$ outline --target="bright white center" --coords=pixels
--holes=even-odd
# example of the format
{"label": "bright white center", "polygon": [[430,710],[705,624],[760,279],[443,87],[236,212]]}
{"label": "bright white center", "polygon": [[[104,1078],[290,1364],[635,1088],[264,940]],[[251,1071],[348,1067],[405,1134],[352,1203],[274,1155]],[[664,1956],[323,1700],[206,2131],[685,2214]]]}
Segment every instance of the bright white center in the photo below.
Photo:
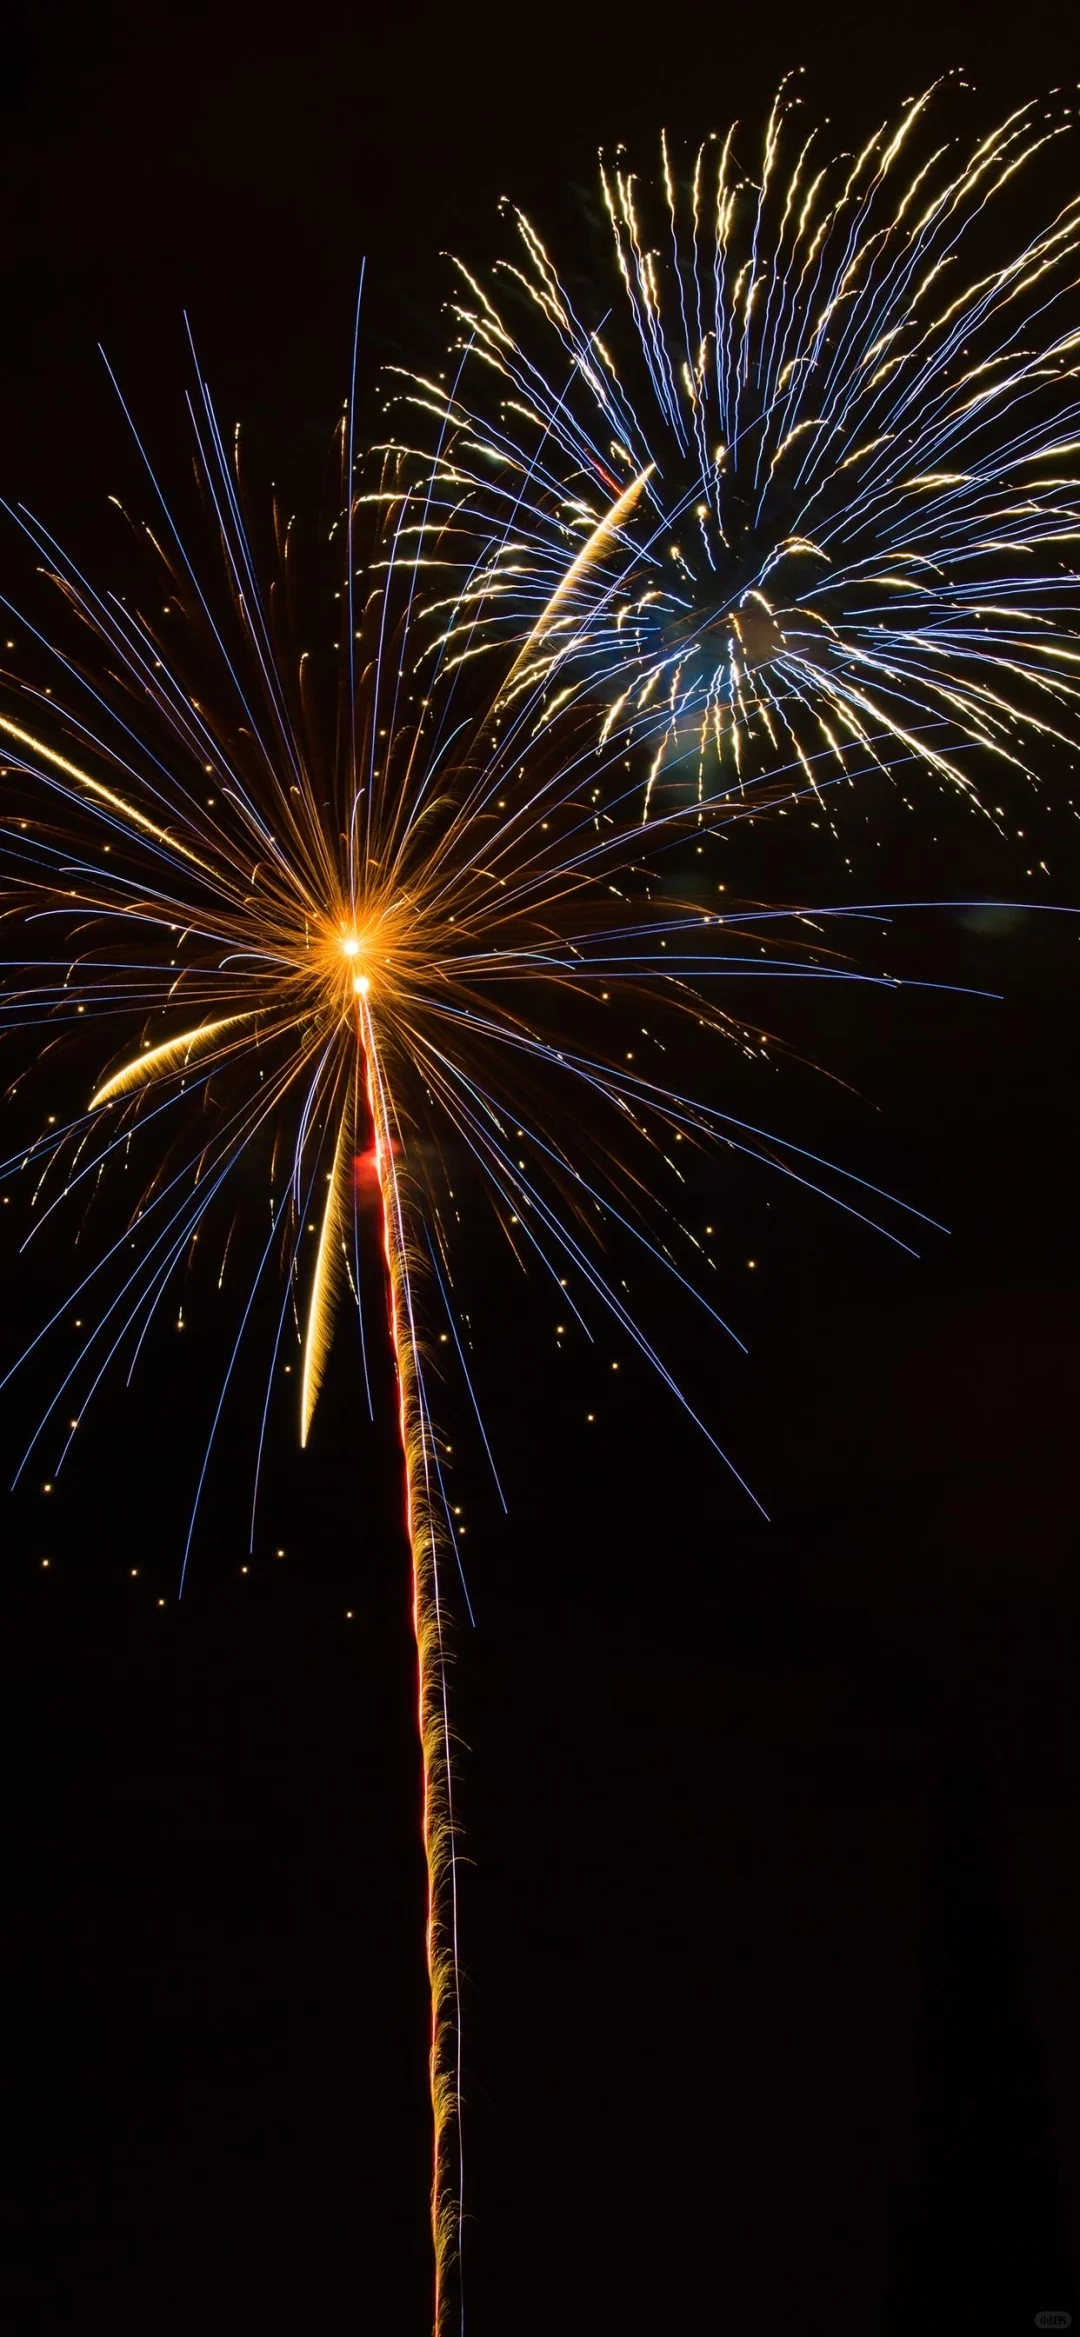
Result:
{"label": "bright white center", "polygon": [[348,957],[356,957],[360,951],[360,942],[354,937],[349,937],[344,940],[342,945],[344,954]]}

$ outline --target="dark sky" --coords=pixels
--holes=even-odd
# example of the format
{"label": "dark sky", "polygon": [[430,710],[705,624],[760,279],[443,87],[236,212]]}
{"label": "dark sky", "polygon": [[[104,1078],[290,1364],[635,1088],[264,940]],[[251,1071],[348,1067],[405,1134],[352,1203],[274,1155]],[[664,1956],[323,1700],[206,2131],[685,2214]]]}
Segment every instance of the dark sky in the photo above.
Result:
{"label": "dark sky", "polygon": [[[908,970],[1004,992],[1003,1002],[843,1002],[804,1036],[858,1095],[795,1080],[790,1123],[949,1224],[916,1262],[749,1175],[733,1189],[726,1265],[751,1359],[689,1347],[728,1446],[774,1515],[766,1529],[629,1357],[587,1432],[588,1366],[550,1360],[546,1305],[490,1277],[477,1368],[512,1503],[505,1523],[476,1478],[469,1568],[479,1627],[460,1638],[456,1675],[470,1866],[465,1917],[471,2337],[754,2327],[842,2337],[1029,2328],[1038,2309],[1080,2306],[1080,2094],[1076,1499],[1076,926],[1068,919],[913,919],[896,943]],[[421,1904],[406,1583],[386,1437],[357,1432],[352,1355],[337,1353],[312,1458],[273,1453],[263,1541],[247,1576],[231,1463],[212,1479],[190,1597],[174,1605],[179,1522],[196,1460],[193,1402],[211,1331],[187,1368],[102,1404],[92,1452],[50,1507],[34,1487],[7,1505],[3,1547],[3,2170],[0,2176],[0,2328],[14,2332],[423,2331],[427,2297]],[[947,65],[966,64],[993,115],[1076,71],[1068,11],[1027,7],[1004,43],[983,10],[659,11],[299,7],[291,14],[224,6],[33,8],[0,35],[0,487],[92,554],[106,494],[131,461],[94,345],[104,341],[156,446],[180,441],[186,304],[223,413],[242,415],[298,493],[317,486],[343,387],[358,262],[370,265],[365,363],[432,346],[444,248],[492,252],[503,191],[567,227],[601,141],[759,118],[783,69],[805,62],[811,98],[857,133]],[[916,845],[892,839],[895,892],[1025,897],[1023,856],[945,818],[930,885]],[[1080,901],[1075,828],[1047,813],[1056,900]],[[44,1284],[4,1263],[9,1335],[37,1320]],[[0,590],[25,578],[23,551],[0,545]],[[0,1415],[5,1467],[24,1414]]]}

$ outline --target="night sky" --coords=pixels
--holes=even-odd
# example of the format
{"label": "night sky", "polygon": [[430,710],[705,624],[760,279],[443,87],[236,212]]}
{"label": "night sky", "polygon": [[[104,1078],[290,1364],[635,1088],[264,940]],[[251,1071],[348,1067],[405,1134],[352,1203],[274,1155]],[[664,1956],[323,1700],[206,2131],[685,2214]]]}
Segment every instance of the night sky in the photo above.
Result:
{"label": "night sky", "polygon": [[[766,1527],[626,1345],[556,1351],[548,1296],[511,1281],[475,1207],[476,1379],[510,1502],[504,1519],[464,1438],[460,1483],[476,1629],[459,1631],[453,1681],[465,1817],[466,2269],[470,2337],[759,2328],[825,2337],[1029,2329],[1040,2308],[1080,2309],[1080,1731],[1076,1476],[1078,923],[1069,918],[954,912],[907,919],[889,944],[896,970],[1003,993],[1002,1000],[808,991],[784,1028],[838,1079],[772,1073],[766,1105],[787,1130],[943,1219],[916,1261],[746,1163],[724,1189],[724,1290],[749,1360],[678,1321],[679,1359],[774,1521]],[[184,1606],[174,1592],[222,1328],[209,1310],[179,1357],[105,1393],[58,1491],[26,1483],[0,1510],[2,1793],[0,2331],[344,2331],[408,2337],[429,2327],[423,1890],[409,1613],[385,1357],[376,1430],[357,1420],[355,1344],[339,1337],[309,1454],[274,1443],[255,1557],[244,1574],[252,1445],[238,1435],[212,1468]],[[377,366],[436,351],[449,247],[484,262],[501,247],[497,198],[520,197],[565,249],[590,204],[597,143],[624,137],[648,165],[660,124],[691,137],[738,114],[756,128],[782,70],[805,61],[810,101],[858,136],[945,66],[968,66],[984,122],[1077,67],[1066,10],[1025,7],[1007,52],[980,10],[767,12],[555,6],[544,13],[306,6],[291,13],[223,6],[33,8],[0,34],[0,486],[101,569],[107,492],[136,474],[96,345],[102,340],[154,448],[183,459],[186,306],[221,413],[249,427],[257,472],[317,500],[345,387],[358,264],[368,259],[362,367],[373,421]],[[875,892],[1080,903],[1080,850],[1061,768],[1010,844],[927,791],[917,825],[885,814]],[[23,1266],[8,1243],[2,1272],[4,1366],[72,1273],[64,1247]],[[0,1400],[5,1483],[51,1383],[35,1375]],[[746,847],[746,890],[788,890],[762,829]],[[0,539],[0,589],[19,597],[31,565],[12,527]],[[838,897],[826,842],[800,875],[807,897]]]}

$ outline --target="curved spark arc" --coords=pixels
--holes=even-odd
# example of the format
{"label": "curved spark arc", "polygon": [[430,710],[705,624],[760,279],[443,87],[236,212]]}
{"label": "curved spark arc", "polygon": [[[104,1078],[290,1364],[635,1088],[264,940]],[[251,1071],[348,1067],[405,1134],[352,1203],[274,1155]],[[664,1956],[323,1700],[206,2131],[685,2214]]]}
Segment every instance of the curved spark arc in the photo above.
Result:
{"label": "curved spark arc", "polygon": [[89,1109],[94,1110],[124,1094],[130,1093],[144,1082],[174,1068],[184,1068],[225,1030],[247,1024],[254,1018],[253,1013],[241,1013],[200,1025],[134,1057],[129,1063],[108,1077],[90,1098]]}
{"label": "curved spark arc", "polygon": [[350,1117],[347,1104],[342,1106],[311,1284],[301,1375],[300,1447],[307,1446],[313,1415],[327,1365],[338,1296],[341,1260],[344,1250],[343,1191],[351,1134]]}

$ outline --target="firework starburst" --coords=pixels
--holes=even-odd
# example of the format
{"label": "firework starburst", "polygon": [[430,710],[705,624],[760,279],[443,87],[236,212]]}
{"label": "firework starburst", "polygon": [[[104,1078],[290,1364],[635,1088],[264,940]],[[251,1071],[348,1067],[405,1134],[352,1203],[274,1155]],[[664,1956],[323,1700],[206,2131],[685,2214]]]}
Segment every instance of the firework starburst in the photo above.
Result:
{"label": "firework starburst", "polygon": [[[33,1180],[29,1244],[70,1214],[83,1242],[75,1289],[31,1343],[62,1339],[77,1295],[79,1338],[25,1454],[48,1448],[54,1481],[98,1387],[144,1356],[202,1241],[248,1261],[179,1571],[185,1585],[198,1502],[229,1385],[275,1271],[283,1289],[269,1350],[262,1437],[283,1354],[298,1340],[299,1439],[306,1442],[341,1301],[357,1303],[379,1257],[395,1360],[417,1643],[429,1908],[437,2328],[454,2321],[462,2205],[455,1821],[446,1692],[447,1585],[458,1533],[429,1401],[425,1355],[433,1297],[456,1333],[453,1178],[478,1174],[514,1258],[549,1275],[573,1321],[613,1320],[691,1409],[604,1257],[608,1232],[628,1233],[720,1322],[703,1245],[681,1204],[680,1147],[746,1151],[806,1183],[828,1183],[827,1165],[671,1086],[658,1051],[664,1017],[754,1054],[768,1047],[762,1027],[711,1002],[717,979],[761,975],[761,923],[702,907],[695,888],[645,867],[639,802],[620,757],[584,748],[576,722],[545,721],[539,741],[465,686],[459,664],[414,640],[431,503],[389,467],[344,503],[330,528],[337,644],[329,697],[289,631],[292,532],[278,521],[278,580],[264,593],[241,513],[239,482],[204,390],[192,405],[201,483],[231,591],[198,570],[165,503],[135,530],[147,559],[140,594],[99,591],[25,511],[12,512],[70,622],[49,636],[8,601],[10,615],[55,679],[6,676],[0,727],[3,756],[7,1032],[39,1031],[50,1065],[84,1081],[85,1109],[48,1121],[2,1168]],[[770,956],[791,978],[846,979],[845,966],[792,915]],[[85,1264],[98,1198],[136,1175],[135,1198]],[[647,842],[676,850],[687,821],[672,810]],[[375,505],[376,537],[361,568],[354,521]],[[832,1197],[857,1207],[851,1179]]]}
{"label": "firework starburst", "polygon": [[655,182],[641,182],[619,155],[600,170],[608,239],[576,293],[529,218],[512,209],[517,251],[486,276],[460,268],[453,373],[408,384],[406,439],[423,417],[420,463],[435,470],[441,551],[453,588],[436,617],[451,654],[501,665],[503,703],[581,700],[603,736],[637,742],[650,800],[717,791],[716,767],[773,801],[899,756],[979,800],[973,765],[1033,772],[1052,740],[1076,737],[1080,406],[1075,291],[1080,197],[1065,201],[1014,244],[1015,197],[1073,128],[1068,103],[1029,103],[976,141],[937,117],[948,100],[939,87],[914,100],[854,153],[836,152],[828,129],[806,125],[794,81],[781,88],[751,167],[738,126],[682,156],[665,138]]}

